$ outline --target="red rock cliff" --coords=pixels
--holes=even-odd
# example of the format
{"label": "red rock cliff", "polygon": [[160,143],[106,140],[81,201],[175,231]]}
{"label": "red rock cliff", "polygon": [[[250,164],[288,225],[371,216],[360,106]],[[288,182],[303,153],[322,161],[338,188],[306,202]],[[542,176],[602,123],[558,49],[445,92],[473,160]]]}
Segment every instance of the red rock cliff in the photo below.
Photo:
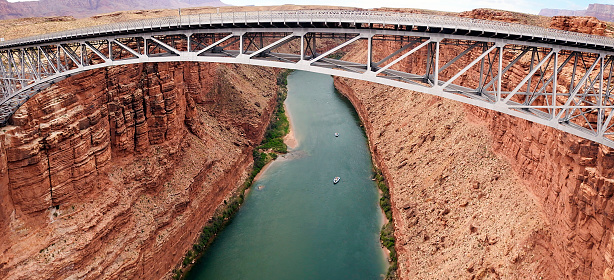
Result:
{"label": "red rock cliff", "polygon": [[[352,101],[365,125],[371,149],[390,186],[399,261],[399,274],[402,279],[491,278],[518,279],[614,279],[614,233],[611,226],[614,216],[613,162],[612,150],[561,132],[522,120],[420,93],[337,77],[335,83],[338,89]],[[522,62],[510,70],[510,79],[521,77],[526,63]],[[509,14],[480,13],[468,16],[505,19]],[[566,29],[585,30],[577,23],[585,21],[572,19],[566,22]],[[400,67],[410,69],[416,65],[419,58],[405,60]],[[475,74],[463,78],[462,83],[474,83]],[[401,46],[373,46],[391,51]],[[349,59],[361,51],[355,50],[345,57]],[[452,58],[451,54],[441,53],[442,58]]]}
{"label": "red rock cliff", "polygon": [[252,146],[261,140],[272,111],[276,94],[276,76],[273,70],[244,66],[185,63],[162,63],[116,67],[87,72],[60,82],[32,98],[14,115],[11,126],[4,127],[0,139],[0,279],[24,279],[36,274],[38,279],[57,279],[71,277],[91,279],[111,278],[158,279],[169,273],[181,259],[197,237],[201,228],[214,211],[243,181],[252,162]]}

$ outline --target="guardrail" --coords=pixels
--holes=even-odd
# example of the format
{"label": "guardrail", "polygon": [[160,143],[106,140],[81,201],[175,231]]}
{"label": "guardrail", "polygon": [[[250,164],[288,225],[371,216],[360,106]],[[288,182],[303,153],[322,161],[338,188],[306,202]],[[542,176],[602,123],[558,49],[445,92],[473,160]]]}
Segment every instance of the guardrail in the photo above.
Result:
{"label": "guardrail", "polygon": [[146,30],[157,30],[166,28],[193,27],[206,25],[272,22],[333,22],[386,24],[420,26],[494,32],[513,35],[517,35],[599,46],[614,47],[614,38],[593,35],[520,24],[449,16],[368,11],[364,10],[303,10],[301,11],[274,11],[236,12],[204,14],[148,19],[116,23],[45,34],[0,42],[0,49],[39,43],[72,39],[88,36],[102,35],[116,32]]}

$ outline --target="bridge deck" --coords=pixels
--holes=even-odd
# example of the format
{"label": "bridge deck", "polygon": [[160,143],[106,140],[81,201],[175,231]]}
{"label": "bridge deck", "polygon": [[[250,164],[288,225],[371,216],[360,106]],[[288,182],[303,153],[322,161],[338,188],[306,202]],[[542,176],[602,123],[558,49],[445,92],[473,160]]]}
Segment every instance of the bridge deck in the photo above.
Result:
{"label": "bridge deck", "polygon": [[610,51],[614,50],[614,39],[605,37],[554,29],[511,23],[447,16],[367,11],[329,10],[308,10],[306,11],[275,11],[237,12],[210,14],[203,14],[150,19],[103,25],[34,36],[7,41],[0,43],[0,50],[9,48],[55,42],[94,38],[109,35],[124,35],[137,33],[193,29],[217,29],[231,27],[235,28],[315,28],[335,28],[376,29],[393,26],[397,30],[460,35],[485,38],[495,38],[542,43]]}
{"label": "bridge deck", "polygon": [[[0,124],[5,125],[20,106],[45,88],[67,77],[86,71],[104,67],[137,63],[182,61],[235,63],[303,70],[364,80],[431,94],[501,112],[558,129],[614,148],[614,39],[610,38],[516,24],[455,17],[366,11],[326,10],[280,11],[205,14],[134,21],[34,36],[0,43]],[[343,49],[356,45],[364,51],[359,58],[345,58]]]}

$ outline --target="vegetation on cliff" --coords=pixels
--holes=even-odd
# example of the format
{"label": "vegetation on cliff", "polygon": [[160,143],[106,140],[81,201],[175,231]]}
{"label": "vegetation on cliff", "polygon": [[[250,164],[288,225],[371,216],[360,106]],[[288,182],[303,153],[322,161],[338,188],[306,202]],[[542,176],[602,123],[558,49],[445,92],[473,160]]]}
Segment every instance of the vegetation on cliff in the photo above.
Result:
{"label": "vegetation on cliff", "polygon": [[277,104],[266,132],[263,140],[260,145],[253,150],[253,156],[254,162],[252,171],[247,179],[235,194],[216,209],[215,214],[208,220],[195,244],[186,254],[179,268],[173,270],[173,279],[184,279],[195,261],[203,255],[215,239],[218,234],[229,224],[243,203],[245,198],[245,193],[251,186],[255,177],[267,163],[277,158],[278,153],[287,153],[287,147],[283,142],[283,138],[289,131],[289,122],[285,112],[283,104],[287,96],[287,77],[291,72],[291,70],[285,70],[280,73],[277,80],[278,87],[277,96]]}
{"label": "vegetation on cliff", "polygon": [[397,256],[395,248],[394,226],[391,206],[389,189],[385,181],[385,179],[380,170],[374,167],[376,184],[381,192],[380,202],[380,206],[387,219],[387,223],[383,225],[380,234],[380,240],[383,246],[387,248],[389,252],[388,260],[390,265],[387,272],[386,280],[397,279],[396,273],[397,267]]}
{"label": "vegetation on cliff", "polygon": [[[392,211],[391,199],[389,189],[382,172],[373,163],[373,177],[377,186],[381,193],[379,204],[387,219],[387,223],[382,226],[380,233],[380,241],[383,246],[387,248],[389,254],[388,258],[389,266],[385,280],[394,280],[398,279],[397,272],[398,265],[397,262],[397,253],[395,248],[394,225]],[[335,92],[345,103],[346,101],[351,108],[356,108],[349,98],[343,92],[336,88],[335,87]],[[355,118],[358,126],[361,127],[366,138],[368,136],[359,114],[356,111]]]}
{"label": "vegetation on cliff", "polygon": [[[291,70],[285,70],[279,74],[277,81],[278,87],[277,100],[277,104],[261,145],[257,147],[258,152],[263,153],[270,151],[277,153],[287,153],[287,146],[284,144],[283,137],[289,133],[289,121],[285,113],[284,102],[287,96],[287,77],[291,72]],[[273,159],[277,156],[270,153],[269,154]]]}

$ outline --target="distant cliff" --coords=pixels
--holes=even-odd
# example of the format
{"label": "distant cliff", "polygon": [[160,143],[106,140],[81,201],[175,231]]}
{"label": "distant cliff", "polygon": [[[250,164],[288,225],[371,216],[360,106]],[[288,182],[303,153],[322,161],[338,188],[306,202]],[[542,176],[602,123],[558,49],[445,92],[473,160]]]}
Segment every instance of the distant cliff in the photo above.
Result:
{"label": "distant cliff", "polygon": [[98,14],[120,11],[146,9],[170,9],[205,6],[227,6],[219,0],[44,0],[24,2],[17,2],[11,3],[6,0],[0,0],[0,19],[10,19],[28,17],[38,17],[61,16],[87,17]]}
{"label": "distant cliff", "polygon": [[542,9],[539,14],[545,16],[591,16],[603,21],[614,21],[614,5],[602,4],[590,4],[586,10],[574,10],[552,9]]}

